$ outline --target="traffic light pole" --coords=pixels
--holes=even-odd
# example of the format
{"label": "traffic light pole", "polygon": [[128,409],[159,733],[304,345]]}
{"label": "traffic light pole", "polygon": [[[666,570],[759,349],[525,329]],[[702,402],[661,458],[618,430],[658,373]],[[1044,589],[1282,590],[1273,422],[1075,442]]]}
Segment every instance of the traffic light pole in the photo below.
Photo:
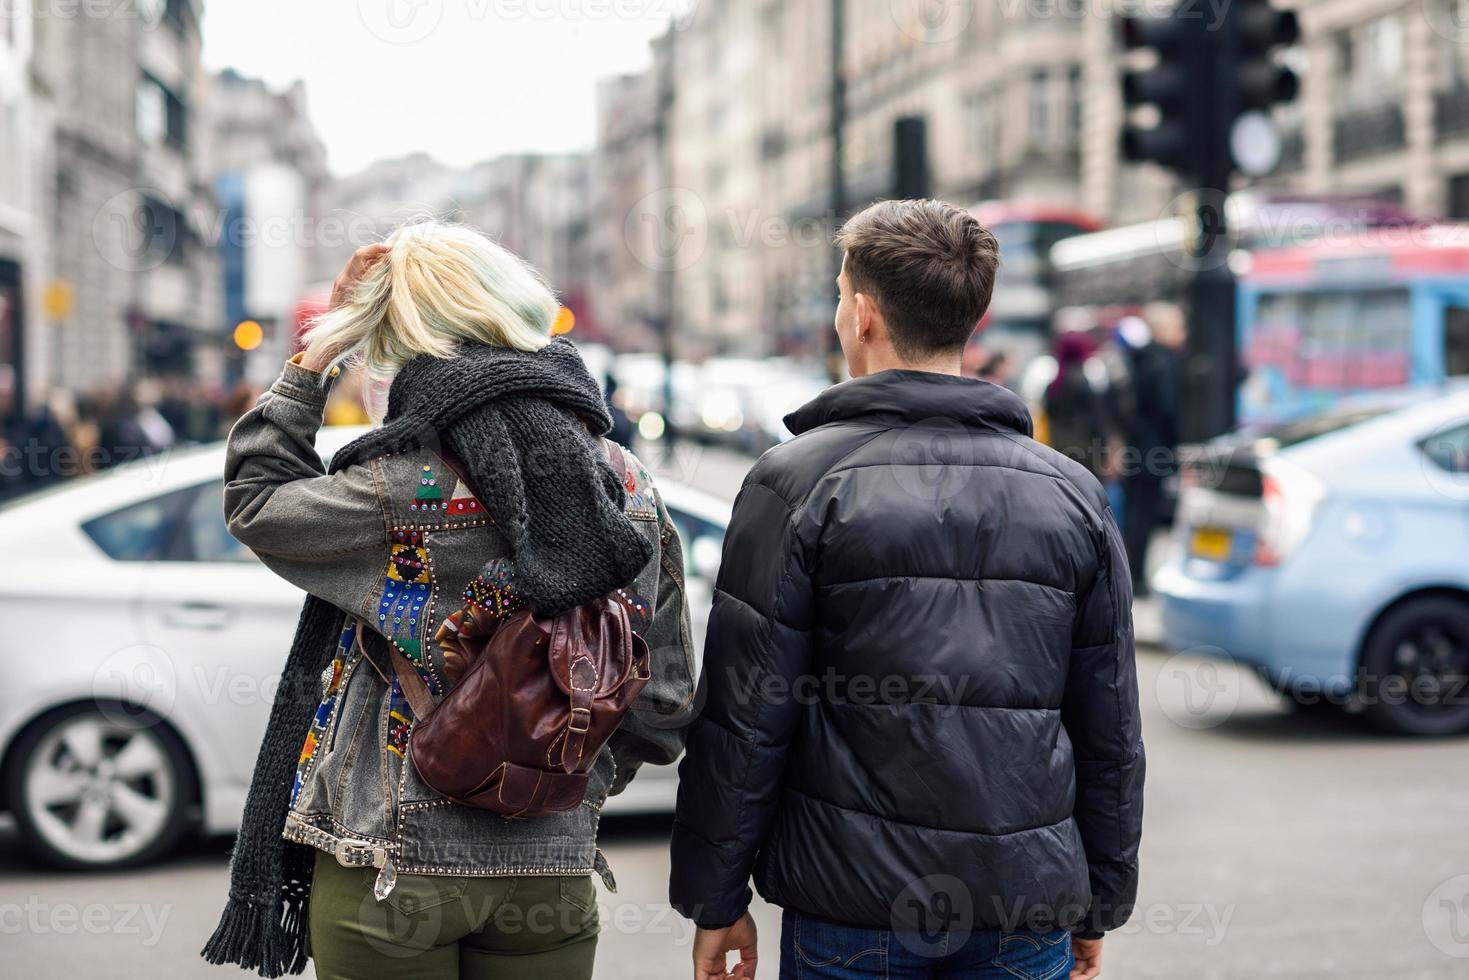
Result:
{"label": "traffic light pole", "polygon": [[1195,240],[1191,256],[1196,268],[1190,288],[1190,321],[1186,348],[1183,435],[1185,442],[1199,442],[1233,430],[1235,421],[1236,387],[1240,376],[1236,338],[1236,282],[1229,265],[1230,240],[1223,205],[1225,194],[1204,191],[1195,210]]}
{"label": "traffic light pole", "polygon": [[[1248,127],[1235,132],[1246,113],[1262,113],[1297,96],[1299,80],[1288,68],[1274,63],[1273,51],[1299,41],[1299,25],[1295,13],[1275,9],[1270,0],[1231,0],[1223,18],[1210,22],[1195,4],[1180,4],[1163,14],[1125,16],[1119,20],[1119,36],[1125,53],[1150,51],[1152,66],[1124,72],[1122,90],[1125,107],[1152,106],[1159,113],[1159,123],[1148,128],[1124,125],[1122,148],[1127,160],[1157,163],[1197,189],[1187,256],[1192,270],[1182,427],[1185,440],[1201,441],[1232,430],[1236,419],[1237,387],[1241,379],[1237,347],[1236,288],[1229,260],[1232,247],[1225,208],[1236,163],[1251,177],[1268,172],[1271,162],[1250,150],[1260,148]],[[1235,160],[1235,136],[1239,136],[1241,160]]]}

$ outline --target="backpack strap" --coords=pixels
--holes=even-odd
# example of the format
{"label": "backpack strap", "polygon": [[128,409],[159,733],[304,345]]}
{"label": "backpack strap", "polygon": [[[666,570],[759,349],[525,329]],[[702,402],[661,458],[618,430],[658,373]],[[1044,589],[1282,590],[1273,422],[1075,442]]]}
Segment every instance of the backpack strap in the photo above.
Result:
{"label": "backpack strap", "polygon": [[[386,659],[397,677],[405,698],[414,712],[415,720],[421,721],[433,712],[437,705],[428,687],[415,667],[399,650],[396,645],[372,630],[368,630],[359,622],[357,627],[358,641],[366,651],[381,656],[382,648],[386,648]],[[377,659],[369,655],[370,660]]]}

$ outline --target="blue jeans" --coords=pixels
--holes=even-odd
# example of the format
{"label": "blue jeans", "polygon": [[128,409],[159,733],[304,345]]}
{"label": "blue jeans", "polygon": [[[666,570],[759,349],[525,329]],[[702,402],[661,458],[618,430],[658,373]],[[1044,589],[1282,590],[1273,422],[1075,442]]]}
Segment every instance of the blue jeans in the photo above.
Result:
{"label": "blue jeans", "polygon": [[787,911],[783,914],[780,980],[928,980],[932,978],[975,978],[979,980],[1065,980],[1073,964],[1069,932],[979,931],[968,933],[906,933],[833,924]]}

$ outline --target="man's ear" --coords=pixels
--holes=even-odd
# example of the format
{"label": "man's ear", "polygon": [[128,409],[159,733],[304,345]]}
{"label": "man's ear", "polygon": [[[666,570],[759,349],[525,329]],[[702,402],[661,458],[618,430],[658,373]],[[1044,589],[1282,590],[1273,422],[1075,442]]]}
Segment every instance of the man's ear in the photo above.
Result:
{"label": "man's ear", "polygon": [[869,344],[886,336],[886,327],[880,310],[873,297],[869,294],[859,292],[855,296],[856,320],[856,333],[858,341]]}

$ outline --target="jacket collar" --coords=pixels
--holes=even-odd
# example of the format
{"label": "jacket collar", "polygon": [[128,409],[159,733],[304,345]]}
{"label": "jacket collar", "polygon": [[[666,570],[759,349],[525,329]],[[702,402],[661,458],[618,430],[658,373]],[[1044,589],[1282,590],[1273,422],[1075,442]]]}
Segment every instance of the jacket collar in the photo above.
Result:
{"label": "jacket collar", "polygon": [[783,419],[788,429],[797,435],[824,424],[848,419],[867,418],[902,424],[937,418],[952,419],[966,425],[1032,435],[1032,420],[1023,400],[1005,388],[980,380],[912,370],[889,370],[833,386]]}

